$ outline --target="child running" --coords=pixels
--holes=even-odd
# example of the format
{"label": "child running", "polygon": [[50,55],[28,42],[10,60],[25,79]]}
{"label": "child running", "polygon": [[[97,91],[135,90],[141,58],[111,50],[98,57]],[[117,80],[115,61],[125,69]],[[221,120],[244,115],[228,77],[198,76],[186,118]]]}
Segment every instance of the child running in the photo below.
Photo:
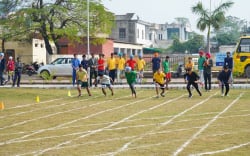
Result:
{"label": "child running", "polygon": [[106,96],[106,93],[105,88],[108,87],[111,92],[112,97],[114,94],[113,89],[111,85],[112,82],[113,84],[112,78],[108,76],[103,74],[104,73],[99,73],[97,79],[94,83],[96,86],[98,82],[101,84],[102,91],[105,96]]}
{"label": "child running", "polygon": [[89,96],[91,96],[91,95],[88,85],[88,76],[87,72],[80,63],[79,68],[79,69],[76,74],[77,88],[79,94],[78,97],[82,96],[81,90],[82,86],[84,89],[85,87],[87,91]]}
{"label": "child running", "polygon": [[193,72],[191,68],[187,68],[187,70],[186,68],[187,72],[184,76],[185,84],[187,80],[187,85],[186,87],[189,93],[189,96],[187,97],[191,98],[192,96],[192,94],[190,88],[191,85],[194,87],[201,97],[202,95],[198,87],[199,79],[200,77],[194,72]]}
{"label": "child running", "polygon": [[155,83],[156,92],[157,96],[155,97],[159,98],[159,87],[162,91],[160,94],[162,97],[165,97],[164,92],[165,94],[165,81],[166,75],[159,69],[154,73],[153,78],[153,80]]}
{"label": "child running", "polygon": [[136,99],[136,95],[135,86],[134,86],[136,82],[137,74],[135,71],[130,71],[132,70],[131,67],[127,66],[125,69],[125,76],[127,80],[127,82],[130,88],[132,93],[132,97],[135,97]]}
{"label": "child running", "polygon": [[[231,70],[227,67],[229,66],[224,66],[222,71],[219,73],[218,78],[219,84],[221,88],[221,96],[228,96],[229,89],[229,85],[231,77]],[[225,85],[226,90],[224,94],[224,87]]]}

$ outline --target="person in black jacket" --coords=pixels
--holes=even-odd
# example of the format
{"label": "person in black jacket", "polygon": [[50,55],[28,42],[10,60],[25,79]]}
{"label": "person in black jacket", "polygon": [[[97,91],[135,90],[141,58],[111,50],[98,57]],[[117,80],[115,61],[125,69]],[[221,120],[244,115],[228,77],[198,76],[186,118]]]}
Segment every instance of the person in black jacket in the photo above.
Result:
{"label": "person in black jacket", "polygon": [[193,72],[191,68],[187,68],[186,70],[187,72],[184,76],[185,84],[187,80],[187,85],[186,87],[189,93],[189,96],[187,97],[191,98],[192,96],[192,94],[190,88],[191,85],[194,87],[201,97],[202,95],[200,91],[198,86],[199,80],[200,77],[194,72]]}
{"label": "person in black jacket", "polygon": [[4,76],[3,76],[5,71],[6,65],[5,66],[6,61],[5,63],[4,53],[0,52],[0,85],[4,85],[9,81],[5,80]]}
{"label": "person in black jacket", "polygon": [[[219,84],[221,88],[221,96],[228,96],[229,88],[229,84],[231,80],[231,71],[227,65],[223,67],[223,70],[219,73],[218,78]],[[226,89],[225,94],[224,91],[224,85]]]}
{"label": "person in black jacket", "polygon": [[211,89],[211,80],[212,74],[211,69],[213,65],[213,62],[211,58],[211,54],[210,53],[206,53],[205,57],[205,61],[203,65],[204,66],[203,70],[205,85],[205,89],[206,91],[210,91]]}
{"label": "person in black jacket", "polygon": [[17,87],[21,87],[20,86],[21,77],[23,68],[23,63],[21,62],[21,58],[19,57],[17,57],[17,61],[15,62],[15,66],[14,77],[12,87],[15,87],[15,84],[17,84]]}

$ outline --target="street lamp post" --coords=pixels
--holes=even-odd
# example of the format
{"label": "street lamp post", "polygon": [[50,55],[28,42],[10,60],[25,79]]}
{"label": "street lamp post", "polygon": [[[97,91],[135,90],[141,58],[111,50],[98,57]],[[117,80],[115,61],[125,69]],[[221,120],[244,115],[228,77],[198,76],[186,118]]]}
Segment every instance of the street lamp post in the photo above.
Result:
{"label": "street lamp post", "polygon": [[89,26],[90,28],[89,19],[89,15],[90,17],[89,13],[90,15],[89,10],[89,0],[87,0],[87,53],[89,58],[90,54],[90,45],[89,41],[90,43],[89,34]]}

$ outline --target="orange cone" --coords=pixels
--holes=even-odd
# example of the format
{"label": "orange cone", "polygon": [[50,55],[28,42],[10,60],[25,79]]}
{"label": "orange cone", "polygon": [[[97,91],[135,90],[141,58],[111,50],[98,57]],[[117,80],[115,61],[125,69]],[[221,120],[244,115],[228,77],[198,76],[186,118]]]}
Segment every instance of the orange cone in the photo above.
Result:
{"label": "orange cone", "polygon": [[2,102],[0,102],[0,110],[4,110],[4,103]]}

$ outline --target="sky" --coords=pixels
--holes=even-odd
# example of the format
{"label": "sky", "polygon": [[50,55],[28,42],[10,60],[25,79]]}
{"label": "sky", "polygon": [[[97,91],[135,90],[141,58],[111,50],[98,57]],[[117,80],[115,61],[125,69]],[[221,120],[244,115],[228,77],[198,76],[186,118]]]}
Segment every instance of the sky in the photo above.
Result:
{"label": "sky", "polygon": [[[122,15],[128,13],[134,13],[139,16],[141,20],[153,23],[161,24],[174,22],[176,17],[183,17],[188,18],[191,24],[191,29],[198,33],[202,33],[196,27],[196,23],[198,19],[198,16],[193,14],[190,8],[195,5],[200,1],[205,5],[205,8],[210,9],[210,1],[211,1],[211,11],[222,3],[229,1],[227,0],[103,0],[102,2],[107,9],[117,15]],[[231,15],[250,22],[250,0],[230,0],[234,3],[232,7],[227,11],[226,16]]]}

